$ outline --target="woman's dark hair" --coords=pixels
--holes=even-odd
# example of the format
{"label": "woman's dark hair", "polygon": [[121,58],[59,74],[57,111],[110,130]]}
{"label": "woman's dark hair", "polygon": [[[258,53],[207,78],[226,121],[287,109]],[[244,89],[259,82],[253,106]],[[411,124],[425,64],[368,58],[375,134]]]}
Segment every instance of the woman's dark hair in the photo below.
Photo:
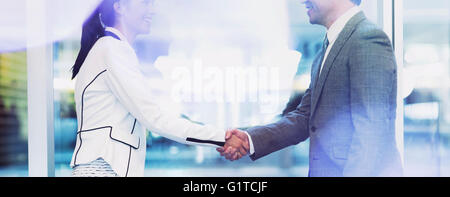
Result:
{"label": "woman's dark hair", "polygon": [[88,54],[91,49],[97,40],[104,36],[105,36],[105,26],[114,26],[115,20],[114,3],[120,0],[103,0],[101,4],[97,7],[93,14],[84,22],[82,29],[81,43],[81,47],[78,55],[74,65],[72,68],[72,79],[74,79],[78,73]]}

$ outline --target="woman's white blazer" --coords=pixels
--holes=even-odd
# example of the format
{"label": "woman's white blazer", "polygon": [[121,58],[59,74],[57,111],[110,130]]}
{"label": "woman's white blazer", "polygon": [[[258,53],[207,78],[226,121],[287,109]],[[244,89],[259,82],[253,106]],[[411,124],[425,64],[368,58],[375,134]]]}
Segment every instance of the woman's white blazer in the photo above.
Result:
{"label": "woman's white blazer", "polygon": [[208,125],[198,125],[182,118],[164,113],[156,102],[156,98],[145,85],[144,78],[139,68],[139,62],[134,50],[119,31],[113,28],[105,29],[113,35],[100,38],[95,44],[89,53],[77,76],[74,94],[75,98],[78,126],[76,144],[72,158],[71,167],[88,163],[98,158],[102,158],[111,165],[112,169],[120,176],[143,176],[144,172],[146,153],[146,129],[169,139],[186,144],[204,145],[218,147],[223,146],[225,141],[225,132]]}

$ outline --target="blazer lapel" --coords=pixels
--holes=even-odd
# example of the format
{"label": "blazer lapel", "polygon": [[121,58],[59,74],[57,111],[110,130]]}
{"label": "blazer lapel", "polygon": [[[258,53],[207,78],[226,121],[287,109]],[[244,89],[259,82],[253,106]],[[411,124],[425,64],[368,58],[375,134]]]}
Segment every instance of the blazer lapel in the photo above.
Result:
{"label": "blazer lapel", "polygon": [[312,102],[311,109],[311,117],[313,116],[319,100],[326,80],[336,58],[339,54],[342,48],[352,34],[356,27],[356,25],[366,18],[363,12],[360,12],[351,18],[342,31],[333,45],[327,57],[326,58],[325,63],[322,69],[324,69],[320,73],[317,80],[313,91],[311,102]]}

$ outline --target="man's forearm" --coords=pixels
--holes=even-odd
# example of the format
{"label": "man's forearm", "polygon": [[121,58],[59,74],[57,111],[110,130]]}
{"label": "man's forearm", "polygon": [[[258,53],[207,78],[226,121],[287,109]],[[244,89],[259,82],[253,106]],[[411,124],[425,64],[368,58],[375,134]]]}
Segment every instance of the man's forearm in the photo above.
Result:
{"label": "man's forearm", "polygon": [[284,148],[291,145],[297,144],[305,140],[309,137],[308,124],[309,117],[306,117],[296,111],[290,113],[275,123],[264,126],[259,126],[247,129],[247,131],[252,141],[253,149],[254,150],[253,155],[251,152],[251,158],[254,160],[258,159],[266,155]]}

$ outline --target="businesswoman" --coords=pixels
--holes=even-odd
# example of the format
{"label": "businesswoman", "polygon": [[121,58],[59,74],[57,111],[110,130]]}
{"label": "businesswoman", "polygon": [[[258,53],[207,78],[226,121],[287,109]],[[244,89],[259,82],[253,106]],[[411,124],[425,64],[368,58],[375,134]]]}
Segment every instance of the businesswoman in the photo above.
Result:
{"label": "businesswoman", "polygon": [[223,146],[225,141],[225,132],[210,126],[198,125],[183,119],[165,114],[155,102],[155,98],[145,86],[143,76],[139,69],[139,63],[135,52],[131,46],[137,35],[149,33],[153,14],[153,0],[104,0],[90,18],[84,23],[81,42],[81,48],[73,69],[73,78],[77,77],[75,88],[75,97],[78,127],[76,144],[71,162],[72,176],[143,176],[144,171],[146,148],[146,137],[145,128],[162,136],[181,143],[219,147]]}

